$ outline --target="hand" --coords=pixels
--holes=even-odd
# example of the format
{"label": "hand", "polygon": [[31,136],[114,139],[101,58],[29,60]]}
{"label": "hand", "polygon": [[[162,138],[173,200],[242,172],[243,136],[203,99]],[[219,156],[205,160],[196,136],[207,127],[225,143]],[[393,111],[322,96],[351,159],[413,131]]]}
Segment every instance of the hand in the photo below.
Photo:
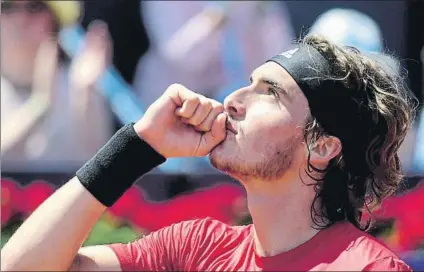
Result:
{"label": "hand", "polygon": [[137,122],[134,127],[139,136],[148,143],[158,152],[166,158],[175,157],[204,156],[210,153],[213,148],[225,139],[226,135],[226,116],[223,112],[223,105],[218,102],[191,91],[179,84],[173,84],[166,90],[164,94],[149,107],[142,119]]}
{"label": "hand", "polygon": [[91,90],[94,85],[104,72],[111,61],[112,51],[112,42],[109,34],[107,25],[103,22],[97,21],[90,24],[84,40],[82,49],[72,61],[70,72],[70,80],[73,88],[79,90]]}

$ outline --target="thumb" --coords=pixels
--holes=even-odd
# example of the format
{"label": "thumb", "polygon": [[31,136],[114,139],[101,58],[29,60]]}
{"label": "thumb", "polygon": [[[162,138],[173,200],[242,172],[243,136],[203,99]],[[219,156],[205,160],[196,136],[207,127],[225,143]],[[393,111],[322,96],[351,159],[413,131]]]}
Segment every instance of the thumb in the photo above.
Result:
{"label": "thumb", "polygon": [[203,156],[207,155],[214,147],[223,141],[226,137],[226,123],[227,115],[223,113],[222,113],[217,116],[217,117],[213,123],[210,131],[206,133],[202,136],[201,145],[199,149],[198,155]]}

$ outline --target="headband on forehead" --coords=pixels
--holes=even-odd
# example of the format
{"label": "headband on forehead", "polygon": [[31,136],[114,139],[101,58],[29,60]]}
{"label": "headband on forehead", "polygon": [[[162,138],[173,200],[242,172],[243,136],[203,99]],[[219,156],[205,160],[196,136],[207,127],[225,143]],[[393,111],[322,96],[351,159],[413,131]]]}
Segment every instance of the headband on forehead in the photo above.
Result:
{"label": "headband on forehead", "polygon": [[358,90],[346,87],[341,80],[337,80],[332,70],[331,62],[313,47],[308,45],[300,44],[293,49],[272,57],[268,62],[273,62],[278,64],[288,72],[301,89],[307,99],[312,116],[316,118],[327,134],[329,134],[339,138],[342,143],[344,154],[348,153],[350,159],[354,158],[358,164],[366,161],[365,155],[365,151],[369,144],[373,134],[372,131],[376,126],[369,110],[365,105],[367,105],[367,95],[365,90]]}
{"label": "headband on forehead", "polygon": [[323,74],[328,74],[330,71],[330,67],[328,61],[314,48],[310,46],[306,45],[299,45],[299,46],[291,50],[284,52],[273,57],[269,60],[278,64],[284,68],[293,78],[302,90],[302,91],[307,92],[310,85],[315,88],[319,87],[319,85],[314,78],[322,78]]}

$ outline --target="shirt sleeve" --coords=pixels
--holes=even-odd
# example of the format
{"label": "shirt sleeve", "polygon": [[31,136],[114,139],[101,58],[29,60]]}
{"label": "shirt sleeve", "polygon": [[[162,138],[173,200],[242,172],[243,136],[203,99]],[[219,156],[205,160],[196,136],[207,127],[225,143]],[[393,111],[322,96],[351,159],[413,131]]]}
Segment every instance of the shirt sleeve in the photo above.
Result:
{"label": "shirt sleeve", "polygon": [[392,257],[387,257],[380,259],[373,262],[367,265],[363,270],[364,271],[405,271],[412,272],[413,270],[405,263],[399,259]]}
{"label": "shirt sleeve", "polygon": [[118,243],[109,245],[109,246],[115,253],[120,263],[122,271],[163,271],[182,270],[184,264],[187,260],[183,251],[186,244],[189,244],[193,234],[194,230],[198,224],[197,220],[192,220],[179,223],[161,229],[135,241],[127,244]]}

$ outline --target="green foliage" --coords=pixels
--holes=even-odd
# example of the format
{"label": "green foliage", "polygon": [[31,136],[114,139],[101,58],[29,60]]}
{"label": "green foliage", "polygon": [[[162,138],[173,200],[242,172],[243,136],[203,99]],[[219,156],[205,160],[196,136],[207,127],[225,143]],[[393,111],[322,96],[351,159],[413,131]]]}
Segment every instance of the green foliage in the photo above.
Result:
{"label": "green foliage", "polygon": [[[84,246],[105,244],[118,243],[127,243],[135,240],[141,236],[138,233],[130,227],[126,225],[120,226],[115,226],[108,220],[104,218],[100,219],[91,232],[84,244]],[[4,245],[18,228],[22,222],[14,222],[1,229],[1,247],[5,246]]]}
{"label": "green foliage", "polygon": [[1,249],[4,245],[9,239],[13,234],[19,227],[22,222],[13,222],[15,223],[8,224],[7,227],[1,229]]}
{"label": "green foliage", "polygon": [[106,220],[102,219],[95,226],[87,239],[84,244],[84,246],[105,244],[118,243],[127,243],[133,241],[141,236],[135,232],[131,227],[125,225],[116,228]]}

